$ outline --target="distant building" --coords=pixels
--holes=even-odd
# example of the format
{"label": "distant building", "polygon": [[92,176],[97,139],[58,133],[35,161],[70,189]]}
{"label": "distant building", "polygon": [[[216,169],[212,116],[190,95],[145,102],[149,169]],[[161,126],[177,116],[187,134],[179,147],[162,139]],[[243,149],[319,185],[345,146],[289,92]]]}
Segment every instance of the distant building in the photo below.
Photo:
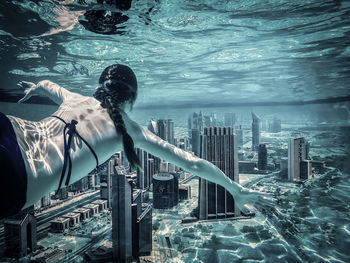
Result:
{"label": "distant building", "polygon": [[69,188],[71,192],[73,192],[77,193],[87,191],[89,188],[89,180],[88,176],[86,176],[84,177],[70,185]]}
{"label": "distant building", "polygon": [[200,132],[198,128],[194,128],[193,130],[192,128],[192,153],[193,151],[195,155],[198,156],[200,155]]}
{"label": "distant building", "polygon": [[266,170],[267,168],[267,151],[266,144],[262,143],[259,144],[258,155],[258,169],[261,170]]}
{"label": "distant building", "polygon": [[254,151],[258,151],[260,140],[260,119],[256,114],[252,113],[252,150]]}
{"label": "distant building", "polygon": [[201,132],[202,131],[205,124],[204,117],[201,111],[200,112],[198,115],[196,112],[193,112],[192,118],[192,122],[191,129],[197,129]]}
{"label": "distant building", "polygon": [[41,198],[40,203],[40,207],[43,208],[51,205],[51,195],[50,193],[45,195]]}
{"label": "distant building", "polygon": [[[209,128],[204,128],[204,134],[200,136],[200,152],[201,158],[205,159],[215,165],[227,176],[232,180],[239,182],[238,165],[238,159],[237,148],[235,140],[235,136],[231,127],[211,127]],[[199,181],[199,219],[216,219],[236,216],[240,215],[240,211],[235,206],[233,197],[221,186],[200,178]]]}
{"label": "distant building", "polygon": [[256,163],[251,161],[239,161],[239,173],[255,173],[256,169]]}
{"label": "distant building", "polygon": [[211,126],[217,126],[217,117],[215,113],[211,113],[211,123],[212,121]]}
{"label": "distant building", "polygon": [[224,116],[224,124],[225,126],[234,127],[234,126],[236,122],[236,114],[234,113],[225,113]]}
{"label": "distant building", "polygon": [[167,140],[169,143],[174,145],[174,121],[172,119],[168,119],[167,122]]}
{"label": "distant building", "polygon": [[168,140],[168,134],[167,121],[163,119],[159,119],[157,122],[158,132],[157,136],[166,141]]}
{"label": "distant building", "polygon": [[235,132],[236,136],[237,147],[242,147],[243,145],[243,131],[241,125],[239,125],[239,126],[235,128]]}
{"label": "distant building", "polygon": [[193,126],[193,122],[191,114],[188,118],[188,136],[191,138],[192,135],[191,132]]}
{"label": "distant building", "polygon": [[209,127],[212,126],[212,121],[211,116],[205,115],[204,118],[204,123],[205,127]]}
{"label": "distant building", "polygon": [[183,151],[188,151],[189,149],[189,139],[186,135],[186,137],[179,138],[175,144],[175,145],[181,149],[185,150]]}
{"label": "distant building", "polygon": [[156,120],[151,119],[148,125],[148,130],[157,135],[158,133],[158,128]]}
{"label": "distant building", "polygon": [[304,177],[309,177],[308,173],[309,169],[309,164],[311,167],[311,163],[306,164],[302,164],[302,161],[306,160],[307,155],[306,142],[304,137],[299,137],[297,138],[290,138],[288,148],[288,180],[291,181],[296,181],[305,180]]}
{"label": "distant building", "polygon": [[262,119],[261,121],[260,119],[261,126],[261,130],[264,131],[268,131],[268,129],[269,125],[268,120]]}
{"label": "distant building", "polygon": [[274,133],[281,132],[281,120],[275,117],[274,118],[274,119],[270,121],[269,122],[269,126],[268,131]]}
{"label": "distant building", "polygon": [[95,174],[90,174],[86,177],[88,177],[88,188],[91,189],[95,189],[96,183],[96,179],[97,175]]}
{"label": "distant building", "polygon": [[64,200],[68,198],[68,187],[64,186],[66,187],[61,187],[61,188],[58,192],[56,196],[56,198],[61,199],[59,200]]}

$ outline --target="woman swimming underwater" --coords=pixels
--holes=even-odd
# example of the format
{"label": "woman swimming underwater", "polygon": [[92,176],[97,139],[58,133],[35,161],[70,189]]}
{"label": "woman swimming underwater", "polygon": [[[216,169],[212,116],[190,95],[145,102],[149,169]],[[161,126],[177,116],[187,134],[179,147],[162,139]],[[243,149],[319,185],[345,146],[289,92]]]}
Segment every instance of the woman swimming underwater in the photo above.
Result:
{"label": "woman swimming underwater", "polygon": [[102,163],[109,159],[115,152],[124,150],[131,167],[139,167],[139,162],[134,147],[140,148],[153,155],[169,162],[193,174],[224,187],[233,195],[236,204],[241,211],[248,212],[244,204],[254,204],[260,206],[271,205],[271,194],[262,193],[245,188],[228,178],[221,170],[211,163],[182,150],[156,136],[147,129],[142,127],[128,117],[127,112],[131,110],[137,96],[137,83],[136,76],[130,68],[124,65],[116,64],[108,67],[103,71],[99,79],[99,85],[96,89],[94,97],[90,97],[71,92],[48,80],[41,81],[37,85],[29,82],[19,82],[20,87],[25,88],[25,96],[18,102],[23,102],[35,95],[47,96],[59,105],[58,110],[51,116],[37,122],[25,120],[12,116],[0,115],[1,132],[0,137],[0,159],[6,173],[0,187],[1,207],[0,218],[14,214],[38,201],[44,195],[61,187],[67,169],[66,183],[74,182],[87,175],[96,166],[96,162]]}

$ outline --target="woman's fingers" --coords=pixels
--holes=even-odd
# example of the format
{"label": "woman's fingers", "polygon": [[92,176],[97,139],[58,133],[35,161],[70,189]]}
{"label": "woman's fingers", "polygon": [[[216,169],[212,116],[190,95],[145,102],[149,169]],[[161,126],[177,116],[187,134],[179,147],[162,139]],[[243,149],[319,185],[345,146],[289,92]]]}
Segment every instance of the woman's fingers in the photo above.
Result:
{"label": "woman's fingers", "polygon": [[18,103],[21,103],[27,100],[34,95],[33,93],[35,89],[36,85],[35,84],[31,82],[22,81],[17,84],[17,85],[22,88],[25,89],[24,92],[25,94],[23,98],[18,101]]}
{"label": "woman's fingers", "polygon": [[25,89],[32,88],[36,85],[34,83],[25,81],[22,81],[17,84],[17,85],[22,88]]}

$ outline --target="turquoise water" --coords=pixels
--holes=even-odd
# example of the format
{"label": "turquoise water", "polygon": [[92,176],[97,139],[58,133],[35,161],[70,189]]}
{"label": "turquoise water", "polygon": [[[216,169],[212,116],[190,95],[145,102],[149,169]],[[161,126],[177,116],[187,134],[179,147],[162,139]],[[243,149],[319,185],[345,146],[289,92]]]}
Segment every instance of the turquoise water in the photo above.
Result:
{"label": "turquoise water", "polygon": [[[350,262],[350,183],[348,154],[350,114],[350,1],[276,1],[272,0],[206,1],[134,1],[129,9],[122,12],[129,19],[117,25],[117,29],[105,28],[93,33],[82,21],[87,21],[87,10],[107,10],[107,16],[119,10],[107,5],[102,6],[93,1],[87,0],[85,5],[72,0],[0,1],[0,67],[3,72],[0,76],[0,111],[33,120],[55,110],[49,101],[42,98],[35,98],[21,108],[13,103],[21,98],[23,91],[15,84],[22,80],[37,82],[44,79],[49,79],[72,91],[91,96],[95,88],[101,71],[110,64],[121,63],[128,65],[135,71],[139,82],[139,94],[132,116],[143,126],[152,118],[174,118],[178,137],[185,134],[188,114],[201,108],[205,113],[216,112],[221,119],[223,113],[230,111],[237,113],[241,122],[248,127],[250,123],[249,114],[253,110],[267,118],[276,115],[280,117],[285,128],[306,126],[329,127],[323,132],[337,135],[338,141],[334,142],[329,138],[320,143],[321,148],[315,148],[313,154],[328,159],[329,169],[310,182],[302,185],[287,183],[270,176],[250,183],[253,188],[275,193],[278,200],[275,209],[262,213],[251,222],[232,223],[232,229],[223,231],[228,226],[220,223],[218,228],[204,231],[202,227],[196,228],[196,234],[208,237],[189,243],[188,251],[182,251],[178,259],[184,262],[206,261],[233,262]],[[210,232],[219,238],[210,243]],[[316,104],[317,100],[336,103]],[[300,105],[303,101],[311,105]]]}

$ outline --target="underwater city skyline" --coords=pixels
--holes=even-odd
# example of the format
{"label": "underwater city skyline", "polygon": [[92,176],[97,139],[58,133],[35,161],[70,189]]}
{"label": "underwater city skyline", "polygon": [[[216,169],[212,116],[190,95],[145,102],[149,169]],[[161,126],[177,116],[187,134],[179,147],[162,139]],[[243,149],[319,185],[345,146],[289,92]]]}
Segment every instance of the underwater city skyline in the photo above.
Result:
{"label": "underwater city skyline", "polygon": [[[72,92],[93,97],[102,71],[108,66],[117,63],[129,66],[135,73],[138,83],[137,99],[129,117],[141,126],[169,144],[212,163],[233,180],[249,189],[272,194],[273,206],[249,205],[246,211],[240,211],[226,190],[140,149],[135,150],[143,169],[131,170],[124,151],[115,152],[112,157],[82,178],[57,192],[48,193],[32,206],[13,216],[0,220],[0,262],[176,262],[180,263],[275,262],[350,262],[350,1],[224,0],[153,0],[149,1],[79,0],[3,0],[0,5],[0,113],[28,120],[39,126],[58,109],[59,105],[45,96],[33,96],[24,103],[16,103],[25,95],[19,81],[37,82],[49,80]],[[72,105],[68,111],[78,110]],[[4,140],[0,135],[1,148]]]}

